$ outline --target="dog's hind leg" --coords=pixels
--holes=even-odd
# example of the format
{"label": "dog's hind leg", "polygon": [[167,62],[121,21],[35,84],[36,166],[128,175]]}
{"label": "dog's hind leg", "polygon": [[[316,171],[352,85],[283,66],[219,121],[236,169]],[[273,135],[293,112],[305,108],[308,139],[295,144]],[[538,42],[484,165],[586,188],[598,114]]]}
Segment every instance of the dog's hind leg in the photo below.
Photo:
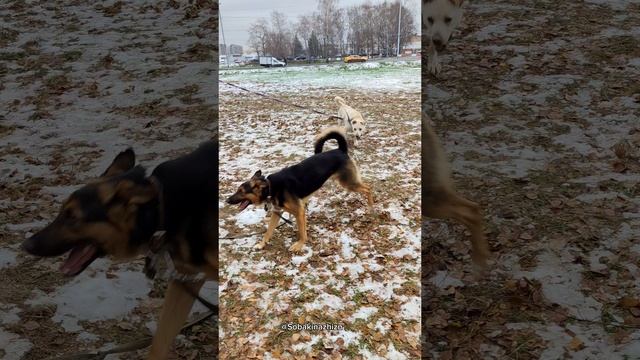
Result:
{"label": "dog's hind leg", "polygon": [[204,282],[200,281],[195,283],[183,284],[173,279],[169,284],[167,290],[156,332],[153,339],[151,348],[147,360],[164,360],[168,358],[168,354],[175,338],[186,321],[195,299],[183,286],[189,286],[194,293],[198,293]]}
{"label": "dog's hind leg", "polygon": [[471,233],[471,237],[472,251],[471,255],[474,263],[482,268],[486,267],[486,261],[489,256],[489,250],[488,243],[483,230],[483,220],[480,207],[478,204],[468,200],[454,193],[451,193],[442,198],[442,201],[438,201],[434,204],[429,204],[425,206],[423,216],[440,219],[453,219],[466,226]]}
{"label": "dog's hind leg", "polygon": [[269,222],[267,230],[263,237],[262,241],[261,241],[254,246],[255,249],[259,250],[263,249],[272,236],[274,231],[274,230],[278,224],[280,217],[281,213],[274,210],[273,209]]}
{"label": "dog's hind leg", "polygon": [[361,183],[356,185],[351,189],[350,190],[361,194],[366,197],[367,203],[369,208],[373,207],[374,202],[373,199],[371,188],[370,186],[364,183]]}
{"label": "dog's hind leg", "polygon": [[339,171],[338,176],[338,180],[341,185],[345,188],[350,191],[359,193],[364,195],[367,200],[367,203],[370,209],[374,204],[371,188],[370,186],[362,182],[359,173],[355,164],[351,160],[344,168]]}
{"label": "dog's hind leg", "polygon": [[298,228],[298,239],[295,243],[290,246],[289,250],[292,252],[301,252],[307,240],[306,215],[304,202],[299,199],[297,205],[293,206],[290,211],[293,213],[296,219],[296,223]]}

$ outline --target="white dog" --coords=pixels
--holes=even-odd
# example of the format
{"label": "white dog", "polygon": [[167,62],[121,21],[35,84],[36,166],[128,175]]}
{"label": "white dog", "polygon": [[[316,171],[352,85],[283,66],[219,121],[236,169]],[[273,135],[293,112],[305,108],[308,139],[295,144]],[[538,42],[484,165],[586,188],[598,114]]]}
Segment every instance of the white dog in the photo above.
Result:
{"label": "white dog", "polygon": [[442,52],[450,39],[453,32],[461,22],[465,0],[423,0],[422,14],[423,26],[427,26],[424,32],[429,40],[429,47],[427,50],[428,59],[427,68],[430,73],[436,75],[441,72],[441,65],[438,58],[438,52]]}
{"label": "white dog", "polygon": [[338,117],[340,117],[339,125],[345,127],[350,135],[354,136],[354,144],[357,145],[357,143],[363,136],[365,132],[365,121],[362,115],[357,111],[351,107],[347,105],[344,99],[336,95],[335,100],[339,107],[338,112]]}

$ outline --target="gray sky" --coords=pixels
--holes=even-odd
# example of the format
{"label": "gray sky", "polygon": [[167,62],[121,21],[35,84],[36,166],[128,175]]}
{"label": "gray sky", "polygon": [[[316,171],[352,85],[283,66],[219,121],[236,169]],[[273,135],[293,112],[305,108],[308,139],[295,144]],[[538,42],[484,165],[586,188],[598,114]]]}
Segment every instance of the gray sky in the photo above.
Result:
{"label": "gray sky", "polygon": [[[248,29],[251,24],[261,17],[269,18],[271,12],[275,10],[283,13],[287,16],[289,21],[293,22],[297,21],[298,16],[312,13],[316,10],[317,6],[316,0],[220,0],[220,13],[222,24],[222,28],[228,44],[239,44],[243,46],[246,52],[249,34]],[[420,21],[420,9],[421,1],[417,0],[403,0],[404,6],[414,9],[414,13],[416,17],[415,22],[419,27]],[[367,2],[375,4],[384,2],[384,0],[338,0],[339,7],[344,7],[361,4]],[[224,43],[221,32],[220,31],[219,42]],[[386,0],[391,2],[396,0]]]}

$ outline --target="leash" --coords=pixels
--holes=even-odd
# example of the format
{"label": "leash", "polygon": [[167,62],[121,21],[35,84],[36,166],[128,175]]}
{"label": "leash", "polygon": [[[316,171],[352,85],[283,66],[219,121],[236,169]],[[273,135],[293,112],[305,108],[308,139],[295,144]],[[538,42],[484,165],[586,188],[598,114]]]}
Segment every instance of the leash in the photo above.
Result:
{"label": "leash", "polygon": [[231,83],[224,81],[219,79],[218,81],[223,84],[242,90],[246,92],[252,93],[271,100],[287,105],[301,109],[310,111],[314,113],[326,116],[333,119],[342,119],[341,117],[333,115],[328,114],[324,112],[297,104],[291,103],[271,96],[257,91],[248,89],[244,87]]}
{"label": "leash", "polygon": [[[340,117],[335,115],[331,115],[325,112],[321,111],[297,104],[285,101],[269,95],[253,90],[248,89],[239,85],[224,81],[219,79],[218,81],[221,83],[244,91],[250,93],[272,100],[282,104],[288,105],[297,108],[310,111],[314,113],[322,115],[327,116],[331,119],[337,119],[344,120]],[[356,148],[355,146],[350,149],[353,156],[357,163],[360,163],[356,152]],[[347,120],[350,122],[350,119]]]}
{"label": "leash", "polygon": [[[104,360],[108,355],[129,352],[143,349],[151,345],[152,341],[152,337],[146,337],[141,339],[108,349],[108,350],[89,352],[66,355],[59,357],[54,357],[48,358],[45,360]],[[194,326],[203,322],[215,315],[212,310],[211,311],[194,320],[181,328],[181,332],[188,330]]]}
{"label": "leash", "polygon": [[200,296],[199,294],[190,287],[188,286],[186,282],[178,281],[178,282],[184,289],[187,292],[193,297],[196,299],[210,311],[213,315],[217,316],[219,313],[219,309],[218,305],[213,304]]}
{"label": "leash", "polygon": [[186,284],[196,282],[205,281],[205,273],[187,274],[183,273],[177,270],[168,249],[165,232],[151,240],[148,253],[145,258],[144,272],[147,278],[154,279],[158,271],[158,261],[161,256],[165,263],[166,269],[163,276],[170,281],[176,281],[182,286],[185,291],[211,311],[214,315],[218,315],[218,306],[213,304],[202,297],[190,287]]}

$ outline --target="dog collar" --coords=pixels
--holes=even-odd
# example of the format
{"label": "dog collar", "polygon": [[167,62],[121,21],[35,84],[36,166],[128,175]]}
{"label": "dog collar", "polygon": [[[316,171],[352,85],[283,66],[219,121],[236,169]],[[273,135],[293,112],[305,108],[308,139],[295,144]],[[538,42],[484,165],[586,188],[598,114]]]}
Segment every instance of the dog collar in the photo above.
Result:
{"label": "dog collar", "polygon": [[[166,235],[164,231],[159,231],[154,236],[151,242],[145,258],[144,272],[147,278],[154,279],[159,272],[161,274],[160,278],[167,280],[177,280],[183,282],[196,282],[206,279],[206,274],[203,272],[189,274],[181,272],[176,268],[169,249],[169,245],[166,239]],[[164,262],[164,271],[160,272],[162,269],[160,262]]]}
{"label": "dog collar", "polygon": [[269,211],[270,209],[270,205],[272,205],[273,201],[271,191],[271,181],[267,178],[266,177],[267,186],[268,184],[267,190],[267,194],[265,203],[264,207],[265,211]]}

